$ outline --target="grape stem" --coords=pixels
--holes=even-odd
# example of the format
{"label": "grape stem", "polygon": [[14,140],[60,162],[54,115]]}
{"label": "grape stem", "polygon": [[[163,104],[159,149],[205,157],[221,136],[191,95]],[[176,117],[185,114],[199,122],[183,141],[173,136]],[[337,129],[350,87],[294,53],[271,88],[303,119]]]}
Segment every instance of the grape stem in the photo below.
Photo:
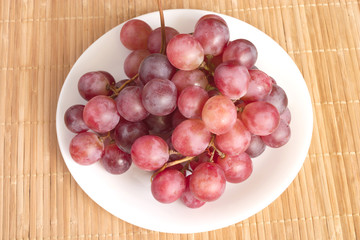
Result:
{"label": "grape stem", "polygon": [[180,155],[180,153],[174,150],[170,149],[169,151],[169,155]]}
{"label": "grape stem", "polygon": [[165,30],[165,22],[163,13],[161,0],[156,1],[158,2],[158,7],[160,15],[161,29],[161,47],[160,52],[161,54],[165,54],[166,37]]}
{"label": "grape stem", "polygon": [[126,85],[127,85],[133,81],[137,78],[139,74],[137,73],[136,75],[128,80],[122,85],[118,88],[117,88],[113,86],[112,85],[108,86],[110,90],[111,89],[114,93],[109,97],[113,98],[117,97],[117,96],[120,92],[120,91],[126,87]]}
{"label": "grape stem", "polygon": [[214,71],[207,65],[205,61],[204,61],[200,64],[199,69],[202,69],[206,71],[212,76],[214,76]]}
{"label": "grape stem", "polygon": [[155,177],[155,176],[167,168],[178,164],[192,160],[197,156],[190,156],[192,157],[187,157],[177,160],[170,162],[165,163],[162,167],[155,172],[151,177],[151,182]]}
{"label": "grape stem", "polygon": [[[215,138],[215,135],[213,135],[210,142],[208,146],[208,148],[213,148],[214,150],[213,152],[212,150],[212,155],[214,155],[215,151],[218,153],[221,158],[225,158],[227,156],[216,147],[214,142]],[[212,160],[213,156],[209,159]]]}

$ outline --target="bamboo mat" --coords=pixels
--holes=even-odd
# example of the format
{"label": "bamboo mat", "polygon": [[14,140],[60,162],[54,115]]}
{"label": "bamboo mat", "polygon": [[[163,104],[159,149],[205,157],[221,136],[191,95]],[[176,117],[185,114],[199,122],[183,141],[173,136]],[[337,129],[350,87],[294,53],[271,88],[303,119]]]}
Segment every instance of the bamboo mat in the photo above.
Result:
{"label": "bamboo mat", "polygon": [[274,202],[262,211],[246,220],[216,231],[185,235],[154,232],[131,225],[113,216],[94,203],[79,187],[69,173],[58,149],[55,126],[55,115],[58,96],[65,78],[78,57],[95,40],[113,27],[132,17],[157,10],[155,0],[52,0],[0,0],[0,227],[0,239],[209,239],[360,239],[360,49],[360,1],[347,0],[258,0],[254,1],[236,0],[193,0],[182,0],[164,1],[164,9],[179,8],[203,9],[229,15],[245,21],[266,33],[282,46],[296,62],[304,77],[311,94],[314,113],[314,132],[311,146],[302,169],[288,189]]}

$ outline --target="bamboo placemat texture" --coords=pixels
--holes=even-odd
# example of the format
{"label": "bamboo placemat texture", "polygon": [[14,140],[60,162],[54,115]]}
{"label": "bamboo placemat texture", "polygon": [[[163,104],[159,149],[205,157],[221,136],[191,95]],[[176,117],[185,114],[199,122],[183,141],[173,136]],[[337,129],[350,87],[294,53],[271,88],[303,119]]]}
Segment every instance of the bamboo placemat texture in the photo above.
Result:
{"label": "bamboo placemat texture", "polygon": [[225,14],[238,18],[258,28],[269,35],[285,49],[294,60],[303,74],[311,95],[314,114],[314,129],[312,143],[303,167],[291,185],[276,201],[253,217],[223,229],[204,233],[184,235],[153,232],[129,224],[113,216],[94,203],[78,186],[67,170],[58,148],[55,127],[55,115],[58,96],[65,78],[78,57],[96,39],[115,26],[130,18],[157,10],[156,0],[21,0],[0,0],[0,227],[0,239],[214,239],[360,239],[360,45],[360,18],[359,1],[349,0],[258,0],[254,1],[236,0],[183,0],[163,1],[164,9],[179,8],[203,9]]}

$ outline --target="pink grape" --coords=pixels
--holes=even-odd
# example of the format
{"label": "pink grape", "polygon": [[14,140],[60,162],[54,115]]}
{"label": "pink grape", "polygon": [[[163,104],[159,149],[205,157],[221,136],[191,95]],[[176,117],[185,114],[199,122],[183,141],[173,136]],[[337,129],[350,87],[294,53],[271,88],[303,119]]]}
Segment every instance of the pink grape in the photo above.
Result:
{"label": "pink grape", "polygon": [[182,115],[178,109],[177,109],[173,112],[172,117],[172,128],[173,128],[177,127],[180,123],[186,120],[187,118]]}
{"label": "pink grape", "polygon": [[208,163],[203,163],[198,166],[193,172],[191,176],[189,184],[190,190],[194,195],[198,199],[202,201],[208,202],[217,200],[223,193],[225,191],[226,183],[225,173],[219,165],[215,163],[207,162]]}
{"label": "pink grape", "polygon": [[224,170],[225,176],[227,181],[233,183],[239,183],[245,181],[251,174],[253,170],[252,161],[248,154],[246,153],[239,153],[241,154],[234,155],[232,156],[228,155],[224,158],[217,157],[216,159],[216,163]]}
{"label": "pink grape", "polygon": [[232,128],[236,121],[237,117],[237,112],[234,104],[230,99],[226,97],[221,95],[216,95],[218,96],[211,97],[205,104],[203,108],[202,115],[202,119],[205,124],[207,129],[211,132],[215,134],[223,134],[227,132]]}
{"label": "pink grape", "polygon": [[211,139],[211,133],[207,130],[203,121],[198,119],[190,119],[182,122],[174,129],[171,140],[174,148],[180,153],[185,156],[195,156],[200,154],[205,151]]}
{"label": "pink grape", "polygon": [[176,107],[177,91],[176,87],[170,80],[164,79],[155,78],[148,82],[144,87],[142,91],[142,101],[143,105],[148,112],[154,115],[161,116],[167,115],[174,111]]}
{"label": "pink grape", "polygon": [[148,127],[150,131],[157,133],[160,133],[168,130],[171,128],[172,124],[171,119],[172,121],[172,117],[171,115],[159,116],[153,115],[149,115],[144,121]]}
{"label": "pink grape", "polygon": [[201,21],[205,19],[215,19],[222,22],[223,24],[227,25],[226,21],[221,17],[218,15],[212,14],[209,14],[202,16],[197,22],[195,26],[195,29]]}
{"label": "pink grape", "polygon": [[64,119],[66,127],[72,132],[76,133],[85,132],[89,130],[88,126],[85,123],[83,119],[83,111],[85,106],[83,105],[74,105],[69,108],[66,111],[64,115]]}
{"label": "pink grape", "polygon": [[261,137],[264,143],[268,146],[274,148],[278,148],[286,144],[289,140],[291,136],[291,131],[289,126],[282,120],[280,120],[280,123],[276,130],[269,135]]}
{"label": "pink grape", "polygon": [[172,66],[168,59],[165,55],[158,53],[153,53],[155,54],[151,54],[144,59],[140,65],[139,70],[139,77],[144,84],[145,84],[152,80],[153,79],[157,78],[166,79],[171,79],[175,73],[176,69]]}
{"label": "pink grape", "polygon": [[262,140],[260,136],[254,135],[252,135],[251,138],[250,144],[246,151],[245,152],[252,158],[258,157],[260,155],[265,151],[266,146]]}
{"label": "pink grape", "polygon": [[167,46],[166,52],[169,60],[173,66],[181,70],[193,70],[199,67],[203,61],[204,57],[204,51],[201,45],[194,37],[189,34],[178,34],[170,40]]}
{"label": "pink grape", "polygon": [[107,72],[103,71],[95,71],[93,72],[89,72],[81,76],[81,77],[78,82],[78,90],[80,94],[84,99],[88,101],[92,98],[99,95],[104,95],[108,96],[112,94],[112,92],[109,88],[109,86],[114,85],[115,85],[115,81],[112,75]]}
{"label": "pink grape", "polygon": [[270,94],[270,93],[272,89],[272,82],[270,77],[265,73],[259,70],[249,70],[250,78],[249,86],[247,92],[242,98],[242,100],[249,102],[253,101],[257,101],[263,99]]}
{"label": "pink grape", "polygon": [[230,36],[229,30],[228,26],[221,21],[217,19],[213,18],[207,18],[200,21],[196,25],[193,36],[199,41],[202,46],[204,50],[204,55],[211,55],[215,56],[220,55],[223,51],[229,40]]}
{"label": "pink grape", "polygon": [[89,165],[94,163],[98,161],[103,155],[104,150],[104,146],[103,144],[95,133],[89,132],[83,132],[78,134],[71,140],[70,145],[69,151],[73,160],[79,164],[84,165]]}
{"label": "pink grape", "polygon": [[130,87],[125,87],[119,94],[115,100],[116,102],[117,109],[120,115],[121,116],[128,121],[133,122],[137,122],[143,120],[149,116],[149,112],[144,108],[142,101],[142,90],[140,87],[136,86],[128,86]]}
{"label": "pink grape", "polygon": [[85,106],[83,113],[83,118],[86,125],[91,129],[96,132],[101,133],[105,133],[114,129],[120,120],[120,116],[116,108],[116,102],[109,97],[100,95],[92,98]]}
{"label": "pink grape", "polygon": [[168,146],[165,141],[161,138],[157,136],[150,135],[146,135],[136,139],[131,148],[131,157],[135,165],[144,170],[148,171],[152,171],[158,169],[164,165],[168,161],[169,157],[169,150]]}
{"label": "pink grape", "polygon": [[182,115],[186,117],[187,118],[201,118],[202,109],[206,101],[209,99],[208,94],[203,88],[196,86],[189,86],[182,91],[178,99],[178,108]]}
{"label": "pink grape", "polygon": [[165,170],[157,174],[154,178],[151,184],[151,192],[155,199],[162,203],[170,203],[175,201],[180,198],[184,191],[186,186],[185,177],[181,172],[173,169],[165,169]]}
{"label": "pink grape", "polygon": [[197,166],[198,166],[202,163],[211,161],[210,160],[210,157],[208,153],[206,152],[204,152],[202,153],[195,158],[195,159],[190,161],[190,166],[192,170],[195,170]]}
{"label": "pink grape", "polygon": [[249,72],[246,67],[240,65],[234,61],[226,62],[219,65],[216,69],[214,75],[214,79],[216,86],[222,94],[232,99],[238,99],[246,94],[248,89],[250,78]]}
{"label": "pink grape", "polygon": [[243,111],[241,115],[241,119],[250,132],[256,135],[264,136],[272,133],[278,127],[280,120],[280,116],[277,110],[274,106],[269,103],[261,101],[251,103],[247,104]]}
{"label": "pink grape", "polygon": [[[151,33],[148,39],[147,46],[148,46],[148,50],[152,53],[160,53],[161,47],[161,27],[154,29]],[[166,25],[165,30],[166,42],[165,47],[171,39],[179,33],[177,30],[171,27],[167,27]]]}
{"label": "pink grape", "polygon": [[142,136],[150,134],[147,126],[142,122],[137,122],[135,123],[131,122],[123,121],[118,124],[114,130],[114,139],[118,147],[123,151],[130,154],[131,152],[131,147],[135,140]]}
{"label": "pink grape", "polygon": [[200,70],[199,69],[195,69],[195,70],[186,71],[182,70],[177,71],[174,75],[171,80],[176,86],[179,94],[184,89],[189,86],[198,86],[205,89],[208,84],[208,81],[205,74]]}
{"label": "pink grape", "polygon": [[289,125],[291,121],[291,113],[289,109],[290,108],[286,108],[280,115],[280,117],[283,121]]}
{"label": "pink grape", "polygon": [[254,65],[257,59],[257,54],[258,56],[257,50],[253,43],[247,40],[243,39],[236,39],[238,40],[231,41],[227,46],[224,51],[223,56],[223,62],[230,61],[237,61],[240,65],[244,66],[249,69]]}
{"label": "pink grape", "polygon": [[190,175],[186,177],[185,182],[186,180],[186,185],[185,189],[180,198],[180,199],[187,207],[192,208],[198,208],[204,205],[205,203],[206,202],[196,199],[194,195],[190,190],[189,183],[191,175]]}
{"label": "pink grape", "polygon": [[272,86],[272,89],[270,93],[267,97],[262,100],[265,101],[272,104],[272,105],[276,107],[276,108],[280,114],[285,110],[288,104],[288,99],[286,94],[284,90],[279,86],[275,84],[275,85]]}
{"label": "pink grape", "polygon": [[219,150],[226,154],[227,155],[236,155],[245,151],[248,147],[250,143],[251,139],[251,135],[244,125],[241,120],[237,119],[232,129],[231,129],[227,132],[223,134],[217,135],[215,139],[215,144]]}
{"label": "pink grape", "polygon": [[127,56],[124,62],[124,71],[126,75],[130,78],[134,77],[138,72],[139,71],[139,67],[141,63],[146,57],[150,55],[150,53],[148,50],[144,49],[140,49],[132,52]]}
{"label": "pink grape", "polygon": [[123,45],[127,48],[131,50],[143,49],[147,49],[147,43],[150,33],[151,35],[152,30],[150,26],[145,22],[141,20],[135,19],[134,20],[130,20],[124,24],[120,32],[120,39]]}
{"label": "pink grape", "polygon": [[127,171],[130,167],[132,162],[130,154],[124,152],[119,149],[116,145],[117,144],[111,144],[107,146],[106,145],[104,152],[104,154],[100,161],[103,166],[105,170],[112,174],[121,174]]}

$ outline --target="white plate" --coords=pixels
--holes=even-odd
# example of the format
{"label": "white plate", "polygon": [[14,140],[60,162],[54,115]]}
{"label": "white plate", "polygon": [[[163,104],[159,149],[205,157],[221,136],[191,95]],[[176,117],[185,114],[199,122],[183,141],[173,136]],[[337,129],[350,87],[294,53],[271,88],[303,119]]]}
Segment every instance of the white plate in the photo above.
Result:
{"label": "white plate", "polygon": [[[238,184],[227,184],[225,193],[217,201],[209,203],[198,209],[190,209],[184,206],[180,201],[170,204],[160,204],[152,197],[150,189],[150,174],[138,169],[133,165],[128,172],[119,176],[112,175],[106,172],[99,163],[89,166],[80,166],[72,160],[68,150],[69,143],[74,135],[65,126],[63,116],[68,107],[75,104],[85,103],[77,91],[77,81],[86,72],[98,70],[104,70],[109,72],[118,80],[126,78],[122,68],[125,57],[131,52],[123,47],[119,39],[119,35],[122,24],[109,31],[91,45],[79,58],[72,68],[63,85],[58,102],[56,122],[58,141],[63,158],[69,170],[76,181],[89,197],[106,210],[121,219],[137,226],[157,231],[176,233],[189,233],[200,232],[218,229],[241,221],[262,210],[278,197],[290,184],[296,176],[302,166],[310,144],[313,125],[313,116],[311,102],[308,90],[301,74],[294,62],[278,44],[265,34],[252,26],[232,17],[218,14],[226,20],[230,29],[231,39],[246,38],[254,43],[258,51],[258,58],[256,66],[276,79],[277,83],[287,92],[292,118],[291,126],[292,134],[291,140],[284,146],[278,149],[268,149],[259,157],[254,159],[254,169],[250,178],[245,182]],[[203,15],[211,13],[205,10],[165,10],[165,17],[166,25],[176,28],[179,32],[186,33],[192,32],[196,21]],[[153,29],[160,26],[159,13],[155,12],[136,17],[147,22]]]}

